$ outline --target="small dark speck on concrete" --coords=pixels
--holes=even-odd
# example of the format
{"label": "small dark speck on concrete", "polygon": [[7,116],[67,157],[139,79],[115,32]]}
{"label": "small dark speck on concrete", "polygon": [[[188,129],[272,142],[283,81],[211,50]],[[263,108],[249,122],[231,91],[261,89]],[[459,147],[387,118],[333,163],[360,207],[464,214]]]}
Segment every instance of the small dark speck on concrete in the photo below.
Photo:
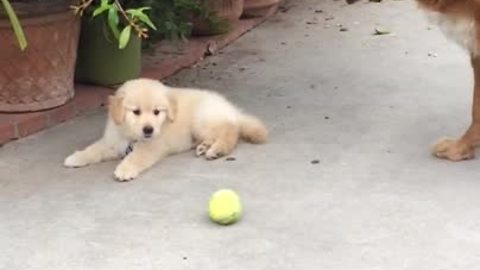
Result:
{"label": "small dark speck on concrete", "polygon": [[187,257],[183,257],[183,260],[187,260],[188,258]]}
{"label": "small dark speck on concrete", "polygon": [[216,62],[212,62],[212,65],[215,66],[218,64]]}
{"label": "small dark speck on concrete", "polygon": [[344,27],[341,27],[340,30],[341,32],[345,32],[348,31],[348,28]]}
{"label": "small dark speck on concrete", "polygon": [[306,37],[310,37],[310,35],[308,34],[303,35]]}
{"label": "small dark speck on concrete", "polygon": [[226,161],[234,161],[237,159],[234,157],[228,157],[227,156]]}
{"label": "small dark speck on concrete", "polygon": [[291,109],[291,106],[289,105],[286,106],[287,109]]}
{"label": "small dark speck on concrete", "polygon": [[315,84],[311,84],[310,87],[310,89],[315,89],[316,88]]}
{"label": "small dark speck on concrete", "polygon": [[286,45],[286,42],[282,42],[279,44],[283,45]]}
{"label": "small dark speck on concrete", "polygon": [[325,12],[321,9],[317,9],[316,11],[315,9],[315,13],[321,13]]}
{"label": "small dark speck on concrete", "polygon": [[314,164],[318,164],[321,162],[318,160],[313,160],[309,163]]}
{"label": "small dark speck on concrete", "polygon": [[247,69],[245,67],[241,67],[240,66],[239,71],[245,71]]}
{"label": "small dark speck on concrete", "polygon": [[325,116],[324,119],[327,120],[331,118],[329,116]]}

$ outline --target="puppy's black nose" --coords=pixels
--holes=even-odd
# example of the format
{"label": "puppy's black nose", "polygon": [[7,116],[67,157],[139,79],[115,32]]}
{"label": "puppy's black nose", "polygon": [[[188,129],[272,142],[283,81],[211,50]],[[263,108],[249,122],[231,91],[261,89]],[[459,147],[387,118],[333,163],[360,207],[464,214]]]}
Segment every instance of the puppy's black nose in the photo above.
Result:
{"label": "puppy's black nose", "polygon": [[145,126],[143,129],[143,131],[144,135],[149,136],[151,136],[153,134],[154,130],[155,129],[151,126]]}

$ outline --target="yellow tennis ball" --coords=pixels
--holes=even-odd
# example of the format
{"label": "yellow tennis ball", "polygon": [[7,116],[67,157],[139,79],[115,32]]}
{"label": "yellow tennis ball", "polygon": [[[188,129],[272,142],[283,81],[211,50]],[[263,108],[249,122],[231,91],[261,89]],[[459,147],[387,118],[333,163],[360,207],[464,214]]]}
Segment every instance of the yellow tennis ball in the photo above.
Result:
{"label": "yellow tennis ball", "polygon": [[239,220],[240,216],[241,216],[242,208],[239,196],[233,190],[227,189],[223,189],[215,192],[210,198],[208,208],[209,216],[211,220],[219,224],[223,225],[227,225],[232,224]]}

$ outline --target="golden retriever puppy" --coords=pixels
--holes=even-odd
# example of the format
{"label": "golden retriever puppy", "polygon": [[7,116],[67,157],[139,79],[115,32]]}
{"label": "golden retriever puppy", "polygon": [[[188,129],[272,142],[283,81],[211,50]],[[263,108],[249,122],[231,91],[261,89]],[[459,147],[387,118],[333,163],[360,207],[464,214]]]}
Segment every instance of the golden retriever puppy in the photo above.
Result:
{"label": "golden retriever puppy", "polygon": [[[230,154],[240,138],[252,143],[264,143],[267,138],[267,130],[262,122],[253,116],[244,113],[219,94],[203,90],[174,88],[164,85],[158,81],[149,79],[137,79],[125,83],[117,91],[115,95],[109,98],[108,119],[103,137],[85,149],[74,153],[65,159],[64,163],[65,167],[80,167],[104,161],[123,158],[114,171],[115,178],[120,181],[126,181],[131,180],[166,156],[196,148],[196,155],[211,160]],[[131,149],[130,153],[126,154],[127,149]]]}

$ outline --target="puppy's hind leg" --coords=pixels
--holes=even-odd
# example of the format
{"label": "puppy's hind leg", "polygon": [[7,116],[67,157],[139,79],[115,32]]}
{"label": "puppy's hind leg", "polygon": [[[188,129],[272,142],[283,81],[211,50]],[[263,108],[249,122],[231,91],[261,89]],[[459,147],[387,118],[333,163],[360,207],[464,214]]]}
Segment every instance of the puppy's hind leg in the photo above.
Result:
{"label": "puppy's hind leg", "polygon": [[212,143],[210,147],[205,154],[206,159],[213,160],[229,154],[233,151],[238,141],[239,135],[239,126],[232,123],[224,122],[220,123],[212,124],[208,126],[208,134]]}
{"label": "puppy's hind leg", "polygon": [[198,144],[195,149],[196,155],[198,157],[202,156],[203,155],[209,150],[214,142],[213,139],[205,139]]}

